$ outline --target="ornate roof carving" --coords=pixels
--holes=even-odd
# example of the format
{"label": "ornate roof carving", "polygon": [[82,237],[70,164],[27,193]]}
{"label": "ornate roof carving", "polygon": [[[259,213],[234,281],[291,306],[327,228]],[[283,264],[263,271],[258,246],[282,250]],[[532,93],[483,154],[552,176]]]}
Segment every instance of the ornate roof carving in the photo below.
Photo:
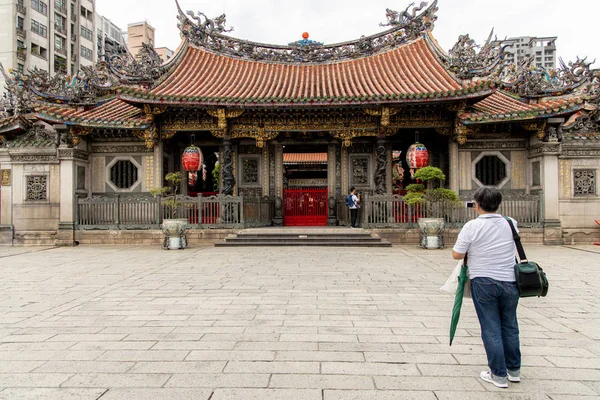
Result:
{"label": "ornate roof carving", "polygon": [[466,80],[476,78],[492,78],[499,75],[503,68],[503,46],[501,42],[496,41],[492,41],[493,29],[484,45],[480,47],[476,43],[468,34],[459,36],[457,43],[449,50],[448,55],[438,50],[438,55],[442,61],[450,71],[454,72],[458,78]]}
{"label": "ornate roof carving", "polygon": [[179,13],[178,20],[178,26],[183,36],[189,40],[193,45],[204,48],[210,51],[233,57],[257,61],[284,63],[315,63],[328,62],[363,57],[396,47],[423,36],[427,31],[431,31],[436,20],[437,0],[424,10],[428,2],[422,2],[419,7],[413,8],[412,12],[407,11],[412,5],[402,12],[387,10],[388,22],[382,26],[391,26],[392,28],[384,32],[369,36],[364,36],[357,40],[331,45],[322,45],[315,42],[307,45],[299,42],[292,43],[286,46],[263,44],[229,37],[223,34],[233,30],[225,28],[225,14],[211,20],[199,11],[196,15],[192,12],[184,13],[176,0]]}
{"label": "ornate roof carving", "polygon": [[585,107],[580,111],[572,115],[562,127],[564,132],[571,135],[588,133],[593,132],[600,132],[600,69],[590,70],[590,76],[586,84],[582,89],[581,92],[585,100]]}
{"label": "ornate roof carving", "polygon": [[504,69],[500,78],[502,86],[507,90],[520,96],[532,98],[568,94],[587,83],[593,78],[595,71],[590,69],[591,63],[579,58],[574,62],[565,63],[561,58],[559,69],[549,69],[534,66],[534,57],[532,56],[521,61],[519,65],[512,64]]}
{"label": "ornate roof carving", "polygon": [[137,58],[134,57],[128,52],[124,54],[114,54],[108,57],[106,61],[110,70],[118,79],[121,84],[137,84],[148,87],[152,85],[164,72],[164,68],[162,68],[163,60],[153,47],[146,43],[142,43],[142,47],[139,52]]}

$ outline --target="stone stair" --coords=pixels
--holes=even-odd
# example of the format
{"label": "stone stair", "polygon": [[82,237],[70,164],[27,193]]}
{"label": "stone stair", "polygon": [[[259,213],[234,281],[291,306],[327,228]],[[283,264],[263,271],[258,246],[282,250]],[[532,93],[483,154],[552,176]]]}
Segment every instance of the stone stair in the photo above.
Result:
{"label": "stone stair", "polygon": [[270,228],[248,229],[239,232],[226,238],[222,241],[215,243],[215,247],[263,246],[320,246],[343,247],[392,247],[391,242],[365,231],[361,229],[330,227],[317,228],[287,227],[285,228]]}

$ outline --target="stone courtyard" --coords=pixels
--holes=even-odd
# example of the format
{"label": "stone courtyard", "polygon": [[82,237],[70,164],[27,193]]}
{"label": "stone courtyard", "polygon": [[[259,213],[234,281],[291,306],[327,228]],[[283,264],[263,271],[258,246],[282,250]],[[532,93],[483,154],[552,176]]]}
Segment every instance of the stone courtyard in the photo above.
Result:
{"label": "stone courtyard", "polygon": [[522,382],[502,391],[477,379],[487,365],[472,302],[466,299],[454,344],[448,346],[448,332],[453,298],[438,291],[454,266],[449,249],[434,251],[398,246],[388,249],[350,248],[194,248],[183,251],[164,251],[154,247],[82,247],[74,248],[0,248],[0,399],[121,400],[193,399],[198,400],[383,400],[520,399],[584,400],[600,398],[600,247],[567,247],[527,246],[528,255],[546,268],[551,285],[548,298],[523,299],[519,308],[523,359]]}

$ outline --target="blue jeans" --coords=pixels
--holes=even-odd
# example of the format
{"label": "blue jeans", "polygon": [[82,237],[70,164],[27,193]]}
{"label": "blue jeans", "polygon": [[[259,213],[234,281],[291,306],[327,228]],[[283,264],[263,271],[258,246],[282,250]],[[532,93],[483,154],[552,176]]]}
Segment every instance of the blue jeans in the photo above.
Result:
{"label": "blue jeans", "polygon": [[472,297],[481,327],[481,334],[487,356],[489,368],[494,375],[501,377],[507,377],[507,369],[512,371],[519,370],[521,366],[521,359],[518,324],[516,311],[519,298],[518,290],[515,282],[503,282],[488,278],[473,278],[471,282]]}

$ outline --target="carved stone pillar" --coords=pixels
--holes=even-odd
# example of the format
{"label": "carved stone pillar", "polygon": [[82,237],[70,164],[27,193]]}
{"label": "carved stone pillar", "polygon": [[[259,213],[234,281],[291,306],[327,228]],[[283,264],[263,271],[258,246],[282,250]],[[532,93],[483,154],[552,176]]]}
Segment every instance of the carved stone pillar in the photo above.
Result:
{"label": "carved stone pillar", "polygon": [[542,149],[542,176],[543,198],[543,211],[544,245],[563,245],[563,234],[560,219],[560,213],[559,194],[560,190],[559,183],[559,162],[558,157],[560,153],[560,146],[557,144],[544,143]]}
{"label": "carved stone pillar", "polygon": [[281,144],[276,144],[275,147],[275,201],[276,199],[275,207],[275,211],[274,226],[283,226],[283,212],[282,214],[283,203],[283,148]]}
{"label": "carved stone pillar", "polygon": [[74,246],[77,244],[75,236],[76,216],[77,199],[76,195],[77,181],[77,175],[76,153],[78,150],[61,145],[58,150],[58,156],[60,163],[60,213],[59,226],[56,243],[57,246]]}
{"label": "carved stone pillar", "polygon": [[233,160],[232,150],[231,143],[230,139],[226,138],[223,141],[223,161],[221,165],[222,169],[223,182],[222,183],[222,189],[221,193],[227,195],[233,195],[235,183]]}
{"label": "carved stone pillar", "polygon": [[383,138],[378,138],[377,143],[376,152],[377,164],[374,178],[376,194],[381,195],[386,194],[387,190],[387,180],[388,160],[386,148],[386,140]]}
{"label": "carved stone pillar", "polygon": [[459,180],[459,164],[458,157],[459,159],[458,144],[454,141],[449,139],[449,155],[450,159],[449,161],[450,169],[449,173],[450,177],[450,189],[459,194],[460,189]]}
{"label": "carved stone pillar", "polygon": [[8,154],[0,152],[0,246],[12,245],[13,241],[12,211],[12,168]]}
{"label": "carved stone pillar", "polygon": [[336,200],[335,194],[336,192],[336,162],[337,164],[336,155],[336,144],[332,143],[328,145],[328,195],[329,199],[328,220],[328,226],[337,226]]}

